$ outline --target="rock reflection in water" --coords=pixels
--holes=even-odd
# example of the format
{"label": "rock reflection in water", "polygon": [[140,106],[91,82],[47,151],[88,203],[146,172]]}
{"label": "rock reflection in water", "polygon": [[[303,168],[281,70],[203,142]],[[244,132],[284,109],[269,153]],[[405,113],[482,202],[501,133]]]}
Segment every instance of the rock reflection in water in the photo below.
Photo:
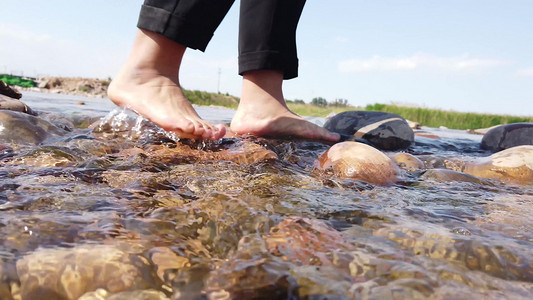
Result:
{"label": "rock reflection in water", "polygon": [[329,169],[315,169],[316,160],[331,146],[316,142],[242,138],[203,143],[180,141],[149,123],[119,110],[100,120],[50,112],[39,115],[47,124],[62,129],[61,133],[33,143],[2,140],[0,178],[0,299],[368,299],[443,299],[528,299],[533,292],[533,185],[521,181],[517,184],[461,173],[469,163],[489,154],[475,148],[477,141],[446,136],[434,141],[416,137],[416,144],[404,154],[387,153],[398,164],[396,184],[381,185],[364,182],[364,178],[345,178]]}

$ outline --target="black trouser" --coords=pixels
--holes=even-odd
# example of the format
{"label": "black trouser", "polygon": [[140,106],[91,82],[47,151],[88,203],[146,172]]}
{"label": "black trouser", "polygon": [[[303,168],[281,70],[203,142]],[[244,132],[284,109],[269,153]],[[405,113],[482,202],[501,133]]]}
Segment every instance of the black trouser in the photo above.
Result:
{"label": "black trouser", "polygon": [[[296,29],[304,5],[306,0],[241,0],[239,28],[239,74],[254,70],[277,70],[283,72],[285,80],[297,77],[298,73],[298,62],[296,44]],[[139,28],[155,32],[187,47],[204,51],[214,32],[235,0],[145,0],[144,4],[141,9],[138,25]]]}

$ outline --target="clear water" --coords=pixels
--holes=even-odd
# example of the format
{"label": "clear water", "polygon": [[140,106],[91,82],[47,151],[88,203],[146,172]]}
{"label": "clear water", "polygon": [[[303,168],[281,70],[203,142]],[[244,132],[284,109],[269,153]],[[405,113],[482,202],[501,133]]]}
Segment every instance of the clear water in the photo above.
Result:
{"label": "clear water", "polygon": [[[173,142],[172,137],[133,115],[115,109],[108,100],[26,92],[23,100],[44,118],[71,129],[66,135],[37,146],[5,144],[0,167],[0,299],[106,299],[270,299],[531,299],[533,287],[533,187],[498,183],[446,182],[422,178],[420,171],[404,172],[400,183],[390,186],[376,186],[362,182],[342,179],[313,168],[313,162],[330,146],[314,142],[259,139],[228,139],[209,143]],[[419,138],[410,152],[421,157],[473,158],[489,155],[478,148],[480,137],[458,131],[424,128],[442,139]],[[219,108],[201,107],[198,112],[207,120],[229,123],[234,111]],[[97,121],[95,129],[86,129],[87,125]]]}

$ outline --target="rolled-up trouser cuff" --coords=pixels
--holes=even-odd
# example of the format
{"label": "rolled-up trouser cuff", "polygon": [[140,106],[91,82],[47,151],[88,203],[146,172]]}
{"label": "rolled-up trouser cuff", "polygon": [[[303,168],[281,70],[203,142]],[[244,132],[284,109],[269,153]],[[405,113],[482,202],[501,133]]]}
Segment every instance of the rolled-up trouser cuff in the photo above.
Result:
{"label": "rolled-up trouser cuff", "polygon": [[189,48],[204,51],[213,35],[212,29],[208,28],[203,28],[196,24],[190,23],[176,15],[174,15],[163,9],[147,5],[143,5],[141,9],[137,26],[138,28],[154,32],[162,35],[176,42]]}
{"label": "rolled-up trouser cuff", "polygon": [[250,71],[259,70],[276,70],[282,72],[284,76],[284,79],[290,79],[298,77],[298,60],[287,61],[279,52],[275,51],[260,51],[258,52],[250,52],[239,55],[239,74],[242,75],[246,72]]}

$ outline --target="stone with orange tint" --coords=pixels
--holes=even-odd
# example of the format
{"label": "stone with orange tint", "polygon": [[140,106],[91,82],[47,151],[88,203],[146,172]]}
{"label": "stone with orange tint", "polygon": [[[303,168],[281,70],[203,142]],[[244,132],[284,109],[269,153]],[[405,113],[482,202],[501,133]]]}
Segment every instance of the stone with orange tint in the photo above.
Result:
{"label": "stone with orange tint", "polygon": [[397,181],[398,168],[390,158],[378,150],[370,146],[361,143],[353,142],[344,142],[333,145],[330,149],[320,156],[316,165],[320,169],[325,170],[331,168],[337,177],[350,178],[376,184],[390,184]]}
{"label": "stone with orange tint", "polygon": [[492,179],[497,179],[504,182],[509,182],[523,184],[533,184],[533,146],[526,145],[528,146],[519,146],[507,149],[476,161],[465,165],[463,172],[480,177]]}

